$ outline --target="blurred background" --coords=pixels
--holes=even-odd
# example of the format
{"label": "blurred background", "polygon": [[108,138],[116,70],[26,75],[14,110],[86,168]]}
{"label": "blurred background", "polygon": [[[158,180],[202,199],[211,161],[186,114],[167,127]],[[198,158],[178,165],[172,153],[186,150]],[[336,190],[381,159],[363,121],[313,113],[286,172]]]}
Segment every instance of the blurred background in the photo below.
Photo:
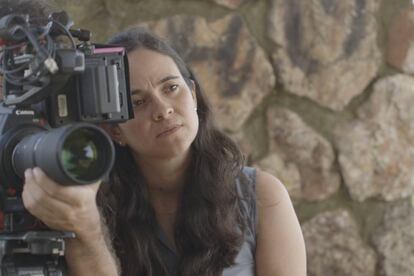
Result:
{"label": "blurred background", "polygon": [[169,40],[195,71],[212,103],[218,125],[239,143],[245,154],[248,165],[259,167],[274,174],[285,184],[293,200],[306,239],[309,275],[322,276],[362,275],[414,276],[414,6],[410,0],[147,0],[48,0],[55,8],[67,10],[77,26],[91,30],[94,42],[104,42],[112,35],[130,26],[143,25]]}

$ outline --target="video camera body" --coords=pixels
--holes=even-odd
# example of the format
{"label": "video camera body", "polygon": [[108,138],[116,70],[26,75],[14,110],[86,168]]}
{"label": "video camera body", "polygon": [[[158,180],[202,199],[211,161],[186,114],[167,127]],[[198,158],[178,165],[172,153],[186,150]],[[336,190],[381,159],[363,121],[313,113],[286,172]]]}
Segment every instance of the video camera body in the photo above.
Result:
{"label": "video camera body", "polygon": [[[124,48],[108,45],[89,44],[90,32],[83,30],[71,30],[72,23],[65,12],[50,14],[47,25],[41,26],[31,24],[29,16],[10,14],[0,19],[0,47],[1,45],[0,72],[3,77],[3,100],[0,104],[0,207],[3,213],[3,224],[0,228],[0,249],[1,275],[65,275],[62,259],[64,247],[64,238],[73,237],[73,233],[41,230],[40,223],[25,210],[21,198],[23,187],[25,169],[37,166],[58,183],[64,185],[81,185],[96,182],[109,172],[114,162],[114,147],[108,135],[94,124],[103,123],[123,122],[133,117],[132,107],[130,98],[128,63]],[[82,43],[75,45],[74,37]]]}

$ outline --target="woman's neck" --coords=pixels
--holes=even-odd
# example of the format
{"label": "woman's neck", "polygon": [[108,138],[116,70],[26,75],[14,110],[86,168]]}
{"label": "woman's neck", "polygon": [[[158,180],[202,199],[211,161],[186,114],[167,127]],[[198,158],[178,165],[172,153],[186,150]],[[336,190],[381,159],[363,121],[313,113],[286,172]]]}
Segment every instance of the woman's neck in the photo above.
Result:
{"label": "woman's neck", "polygon": [[156,213],[162,214],[175,213],[178,208],[178,205],[180,201],[183,187],[185,182],[186,173],[191,161],[191,153],[190,151],[180,156],[176,156],[172,158],[164,159],[157,158],[157,159],[134,157],[142,173],[146,180],[152,203]]}

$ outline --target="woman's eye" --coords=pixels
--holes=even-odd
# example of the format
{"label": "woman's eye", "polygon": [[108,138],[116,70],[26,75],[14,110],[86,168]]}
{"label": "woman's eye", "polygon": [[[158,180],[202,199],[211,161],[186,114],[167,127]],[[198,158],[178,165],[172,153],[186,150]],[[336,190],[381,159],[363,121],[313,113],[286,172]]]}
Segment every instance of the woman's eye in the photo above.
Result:
{"label": "woman's eye", "polygon": [[175,84],[173,85],[168,86],[167,91],[168,92],[173,92],[177,90],[178,90],[178,85]]}
{"label": "woman's eye", "polygon": [[142,99],[136,99],[138,100],[133,100],[133,104],[135,108],[136,107],[143,105],[145,101]]}

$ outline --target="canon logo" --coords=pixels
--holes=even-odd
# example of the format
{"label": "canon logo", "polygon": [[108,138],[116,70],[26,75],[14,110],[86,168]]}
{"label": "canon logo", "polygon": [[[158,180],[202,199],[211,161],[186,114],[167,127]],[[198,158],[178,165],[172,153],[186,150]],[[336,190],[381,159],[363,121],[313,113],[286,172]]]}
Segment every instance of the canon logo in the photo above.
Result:
{"label": "canon logo", "polygon": [[17,115],[33,115],[36,113],[32,110],[16,110],[15,113]]}

